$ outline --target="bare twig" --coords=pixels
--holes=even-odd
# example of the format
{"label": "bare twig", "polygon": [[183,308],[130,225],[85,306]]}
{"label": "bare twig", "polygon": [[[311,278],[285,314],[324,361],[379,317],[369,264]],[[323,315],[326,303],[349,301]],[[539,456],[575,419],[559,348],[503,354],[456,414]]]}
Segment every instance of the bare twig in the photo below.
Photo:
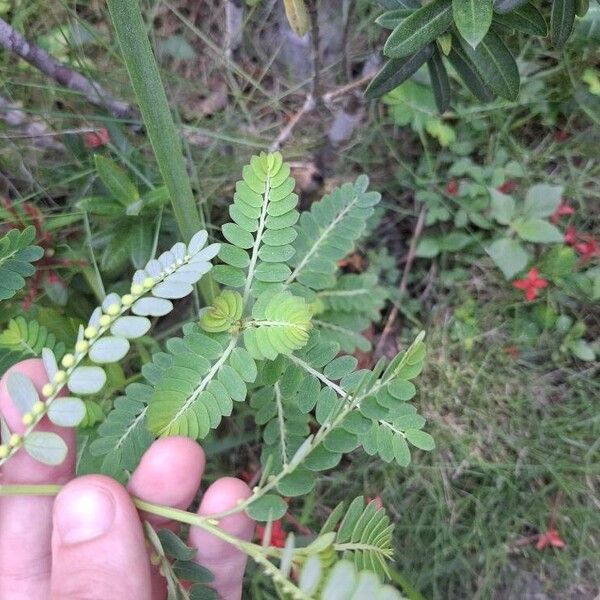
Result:
{"label": "bare twig", "polygon": [[310,0],[309,7],[309,12],[311,33],[313,72],[313,80],[312,95],[315,102],[315,106],[319,106],[322,102],[321,77],[321,62],[319,38],[319,23],[318,6],[319,0]]}
{"label": "bare twig", "polygon": [[[399,288],[399,297],[402,298],[406,292],[409,276],[416,254],[417,243],[424,227],[426,214],[426,207],[422,205],[409,247],[404,268],[402,277]],[[377,360],[382,354],[383,347],[387,338],[390,334],[392,330],[398,315],[398,306],[394,305],[389,315],[384,328],[377,344],[374,355]]]}
{"label": "bare twig", "polygon": [[271,145],[270,150],[272,152],[278,149],[287,141],[296,125],[304,116],[315,108],[316,104],[312,94],[307,94],[303,105],[299,111],[292,116],[286,126],[282,129],[277,137]]}
{"label": "bare twig", "polygon": [[108,92],[98,84],[55,59],[42,49],[28,41],[8,24],[0,18],[0,46],[20,57],[60,84],[70,89],[81,93],[92,103],[105,108],[118,118],[128,118],[134,114],[132,107],[127,103],[116,99]]}

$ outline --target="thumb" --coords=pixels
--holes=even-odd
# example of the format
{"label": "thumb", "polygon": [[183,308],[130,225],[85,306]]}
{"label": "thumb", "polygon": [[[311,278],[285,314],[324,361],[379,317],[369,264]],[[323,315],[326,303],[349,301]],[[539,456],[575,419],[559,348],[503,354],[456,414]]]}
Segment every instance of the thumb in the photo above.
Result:
{"label": "thumb", "polygon": [[126,490],[113,480],[102,476],[90,475],[69,482],[58,495],[55,502],[52,542],[51,600],[71,600],[78,598],[89,600],[100,600],[123,598],[129,600],[146,600],[151,597],[150,582],[150,571],[143,532],[137,512]]}

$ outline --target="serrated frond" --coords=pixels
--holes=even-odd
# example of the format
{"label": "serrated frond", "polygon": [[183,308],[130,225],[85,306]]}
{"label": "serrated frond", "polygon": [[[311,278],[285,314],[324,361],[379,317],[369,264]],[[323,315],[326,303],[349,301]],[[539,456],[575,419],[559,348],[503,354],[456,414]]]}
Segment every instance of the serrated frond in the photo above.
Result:
{"label": "serrated frond", "polygon": [[36,320],[27,320],[22,316],[18,316],[9,321],[7,328],[0,335],[0,347],[16,354],[19,360],[27,358],[40,356],[43,348],[46,347],[54,351],[55,356],[60,359],[64,353],[65,347],[62,342],[57,342],[55,335],[49,332],[45,326],[41,325]]}
{"label": "serrated frond", "polygon": [[124,396],[119,397],[114,401],[114,406],[98,429],[98,437],[90,444],[90,453],[94,456],[103,456],[102,472],[122,480],[125,478],[124,470],[131,471],[136,467],[145,451],[151,444],[154,439],[147,427],[146,422],[147,402],[152,390],[148,384],[132,383],[126,387]]}
{"label": "serrated frond", "polygon": [[381,196],[376,192],[367,192],[368,177],[361,175],[354,184],[348,183],[335,189],[320,201],[312,204],[310,211],[303,212],[296,228],[298,235],[294,243],[295,255],[288,260],[294,269],[285,280],[283,285],[288,286],[297,281],[302,285],[315,290],[320,290],[333,287],[335,283],[334,274],[338,268],[337,262],[352,251],[357,240],[364,231],[367,219],[372,215],[374,206],[379,203]]}
{"label": "serrated frond", "polygon": [[229,416],[233,409],[233,401],[240,402],[245,400],[247,392],[246,383],[254,381],[257,371],[256,364],[246,350],[237,347],[238,337],[234,336],[222,344],[218,341],[203,334],[197,324],[190,324],[184,328],[184,338],[173,338],[167,341],[167,352],[153,355],[153,364],[144,366],[143,373],[154,387],[149,400],[148,417],[148,426],[152,432],[160,436],[173,435],[182,435],[196,439],[204,438],[210,429],[218,426],[223,416]]}
{"label": "serrated frond", "polygon": [[32,244],[35,238],[35,229],[32,225],[21,231],[14,228],[0,238],[0,300],[5,300],[11,298],[21,289],[25,286],[25,277],[35,274],[35,267],[31,264],[43,257],[43,248]]}
{"label": "serrated frond", "polygon": [[288,355],[304,346],[308,340],[310,331],[312,327],[311,320],[312,312],[304,299],[293,296],[288,292],[283,292],[271,294],[265,292],[258,299],[252,308],[252,318],[245,320],[242,326],[245,345],[250,355],[259,360],[267,358],[273,360],[280,354]]}
{"label": "serrated frond", "polygon": [[284,163],[279,152],[252,157],[250,165],[244,167],[242,180],[237,183],[233,203],[229,208],[229,213],[233,221],[222,226],[223,235],[229,243],[222,246],[219,257],[225,264],[216,266],[213,275],[216,281],[234,288],[243,288],[243,298],[245,304],[251,294],[255,296],[269,286],[283,282],[292,273],[286,263],[293,254],[292,243],[297,235],[294,228],[299,216],[295,208],[299,199],[293,192],[296,183],[290,175],[290,166]]}

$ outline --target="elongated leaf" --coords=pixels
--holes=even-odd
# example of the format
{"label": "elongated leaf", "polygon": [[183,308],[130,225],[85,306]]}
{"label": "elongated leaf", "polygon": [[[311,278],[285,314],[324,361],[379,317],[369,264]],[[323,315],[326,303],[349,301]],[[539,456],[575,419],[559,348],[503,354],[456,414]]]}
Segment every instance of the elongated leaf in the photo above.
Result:
{"label": "elongated leaf", "polygon": [[494,11],[501,14],[509,12],[529,2],[529,0],[494,0]]}
{"label": "elongated leaf", "polygon": [[451,99],[451,90],[448,76],[441,53],[437,47],[435,47],[432,55],[428,61],[428,66],[436,105],[440,113],[444,113],[449,107]]}
{"label": "elongated leaf", "polygon": [[111,159],[100,155],[95,155],[94,159],[98,175],[105,186],[112,195],[122,206],[126,206],[136,201],[139,196],[137,188],[133,184],[124,170]]}
{"label": "elongated leaf", "polygon": [[404,20],[396,27],[387,40],[384,47],[384,54],[392,58],[401,58],[416,53],[445,32],[452,25],[452,5],[450,0],[434,0],[417,10]]}
{"label": "elongated leaf", "polygon": [[516,62],[511,53],[500,37],[491,29],[475,50],[463,41],[462,46],[467,56],[475,66],[485,84],[497,95],[510,100],[516,100],[519,94],[520,76]]}
{"label": "elongated leaf", "polygon": [[482,102],[488,102],[493,100],[494,96],[492,92],[486,85],[473,64],[460,46],[457,39],[453,38],[452,46],[448,55],[448,59],[461,78],[465,85],[474,96]]}
{"label": "elongated leaf", "polygon": [[38,394],[30,378],[20,372],[14,371],[8,375],[6,383],[9,395],[12,401],[22,414],[28,413],[36,402],[39,400]]}
{"label": "elongated leaf", "polygon": [[289,23],[293,31],[299,36],[303,36],[307,33],[309,26],[309,20],[308,11],[304,0],[284,0],[284,8]]}
{"label": "elongated leaf", "polygon": [[573,29],[575,19],[576,5],[576,0],[553,0],[551,15],[550,31],[552,43],[555,47],[560,48],[565,44]]}
{"label": "elongated leaf", "polygon": [[429,44],[416,53],[404,58],[389,60],[370,83],[365,92],[366,99],[372,99],[377,98],[394,89],[414,74],[431,56],[433,52],[433,45]]}
{"label": "elongated leaf", "polygon": [[532,4],[526,4],[505,14],[498,14],[494,16],[494,22],[506,27],[522,32],[545,37],[548,33],[548,27],[545,19],[542,13]]}
{"label": "elongated leaf", "polygon": [[384,28],[393,30],[407,17],[415,10],[402,8],[389,11],[381,15],[375,20],[376,24]]}
{"label": "elongated leaf", "polygon": [[492,22],[493,12],[492,0],[452,0],[453,17],[457,28],[462,37],[475,49],[487,33]]}

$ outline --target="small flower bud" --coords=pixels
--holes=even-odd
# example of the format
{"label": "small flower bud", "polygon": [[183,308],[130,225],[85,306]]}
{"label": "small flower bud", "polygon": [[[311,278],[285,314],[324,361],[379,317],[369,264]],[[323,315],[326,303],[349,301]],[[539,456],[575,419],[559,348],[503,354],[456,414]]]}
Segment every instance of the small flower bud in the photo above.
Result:
{"label": "small flower bud", "polygon": [[117,316],[120,311],[120,305],[117,303],[113,303],[115,304],[112,304],[106,309],[106,313],[111,316]]}
{"label": "small flower bud", "polygon": [[63,367],[68,368],[72,367],[75,363],[75,359],[73,355],[74,354],[66,354],[62,359],[61,363]]}
{"label": "small flower bud", "polygon": [[29,412],[30,413],[25,413],[22,417],[22,424],[28,427],[33,424],[34,420],[34,418],[33,414]]}
{"label": "small flower bud", "polygon": [[131,291],[132,295],[136,296],[142,294],[145,288],[141,285],[136,283],[131,286]]}
{"label": "small flower bud", "polygon": [[112,321],[112,318],[108,315],[105,314],[100,316],[99,320],[99,324],[103,327],[105,327],[109,326]]}
{"label": "small flower bud", "polygon": [[33,404],[31,412],[35,415],[38,416],[44,413],[46,408],[46,404],[40,401],[38,401]]}
{"label": "small flower bud", "polygon": [[122,304],[125,306],[129,306],[133,303],[134,299],[132,295],[130,294],[125,294],[122,298]]}
{"label": "small flower bud", "polygon": [[54,385],[50,383],[46,383],[42,388],[42,394],[44,397],[48,397],[52,395],[54,393],[55,389]]}
{"label": "small flower bud", "polygon": [[9,453],[10,450],[8,445],[3,444],[1,445],[0,446],[0,459],[3,459],[7,457]]}
{"label": "small flower bud", "polygon": [[86,353],[89,348],[89,343],[85,340],[81,340],[76,343],[75,349],[77,353]]}
{"label": "small flower bud", "polygon": [[158,554],[153,552],[150,557],[150,561],[152,565],[157,566],[161,563],[161,559],[159,555]]}
{"label": "small flower bud", "polygon": [[97,335],[98,331],[97,328],[92,326],[89,326],[85,328],[84,332],[84,336],[89,339],[93,338]]}
{"label": "small flower bud", "polygon": [[63,384],[67,380],[67,376],[65,371],[64,370],[60,370],[55,373],[55,374],[53,378],[54,383],[59,384]]}
{"label": "small flower bud", "polygon": [[10,435],[9,442],[9,446],[14,447],[20,445],[21,441],[22,441],[22,437],[20,434],[14,433]]}
{"label": "small flower bud", "polygon": [[148,289],[152,288],[155,283],[155,282],[154,278],[150,277],[148,277],[143,280],[143,284],[144,288]]}

